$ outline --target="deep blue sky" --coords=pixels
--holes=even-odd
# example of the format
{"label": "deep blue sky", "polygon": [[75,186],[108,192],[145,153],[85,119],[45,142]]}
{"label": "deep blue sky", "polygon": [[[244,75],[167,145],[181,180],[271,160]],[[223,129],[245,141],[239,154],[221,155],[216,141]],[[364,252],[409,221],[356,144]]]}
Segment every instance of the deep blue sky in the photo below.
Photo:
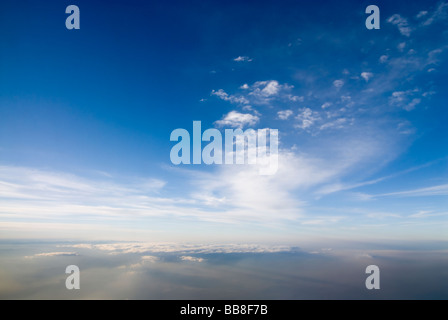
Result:
{"label": "deep blue sky", "polygon": [[[126,237],[138,229],[142,238],[156,229],[155,238],[169,238],[174,234],[181,239],[218,234],[221,240],[228,240],[235,227],[242,238],[293,241],[296,237],[330,235],[346,238],[370,236],[374,238],[415,237],[445,239],[448,188],[447,153],[447,20],[448,4],[442,1],[171,1],[75,1],[1,1],[0,13],[0,158],[3,206],[0,215],[9,236],[25,236],[30,228],[57,230],[88,225],[93,234],[111,237],[103,228],[126,227]],[[265,178],[256,176],[248,166],[176,167],[170,163],[170,132],[177,128],[191,129],[193,120],[201,120],[204,128],[276,128],[280,132],[281,166],[277,175]],[[381,12],[381,30],[366,30],[364,9],[370,4],[379,5]],[[81,30],[67,30],[65,8],[71,4],[79,5],[81,13]],[[227,118],[232,111],[244,122],[234,123]],[[50,234],[36,232],[35,236],[46,237]],[[92,236],[73,232],[69,236]]]}

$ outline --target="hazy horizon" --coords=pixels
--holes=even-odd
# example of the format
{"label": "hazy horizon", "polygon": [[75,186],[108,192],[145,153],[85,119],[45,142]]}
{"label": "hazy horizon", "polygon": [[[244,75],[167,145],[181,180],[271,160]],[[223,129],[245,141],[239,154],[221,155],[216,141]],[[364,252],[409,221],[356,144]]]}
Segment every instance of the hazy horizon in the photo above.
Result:
{"label": "hazy horizon", "polygon": [[[10,242],[0,241],[1,271],[0,299],[190,299],[194,300],[227,299],[267,299],[271,300],[320,299],[448,299],[447,283],[448,243],[429,243],[426,248],[413,249],[411,245],[359,244],[357,249],[337,248],[316,248],[308,250],[304,248],[287,246],[247,245],[242,244],[210,245],[162,243],[81,243],[52,241],[41,243],[34,241]],[[372,291],[365,288],[366,266],[373,264],[381,267],[381,289]],[[65,267],[74,264],[81,269],[80,290],[66,290],[65,285]]]}

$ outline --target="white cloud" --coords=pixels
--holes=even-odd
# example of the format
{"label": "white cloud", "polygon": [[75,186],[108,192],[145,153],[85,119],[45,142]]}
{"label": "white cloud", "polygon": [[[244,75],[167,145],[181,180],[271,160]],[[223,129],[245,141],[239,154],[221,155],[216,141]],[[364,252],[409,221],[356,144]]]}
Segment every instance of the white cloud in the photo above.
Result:
{"label": "white cloud", "polygon": [[401,34],[408,37],[410,36],[412,30],[409,25],[407,19],[398,14],[395,14],[393,15],[387,19],[387,22],[397,26]]}
{"label": "white cloud", "polygon": [[268,80],[266,81],[258,81],[250,85],[245,83],[238,88],[243,91],[238,95],[232,95],[227,93],[222,89],[212,91],[211,94],[217,96],[223,100],[228,101],[232,103],[244,105],[261,106],[270,105],[272,101],[276,100],[285,101],[300,102],[304,101],[304,97],[291,94],[291,90],[293,86],[286,84],[282,84],[275,80]]}
{"label": "white cloud", "polygon": [[250,93],[253,95],[266,97],[270,97],[278,94],[281,89],[285,88],[289,88],[289,86],[285,85],[280,85],[278,81],[274,80],[270,80],[272,81],[259,81],[255,82],[252,87],[253,89],[254,90]]}
{"label": "white cloud", "polygon": [[[41,231],[41,225],[49,226],[56,222],[66,222],[66,226],[54,225],[64,235],[67,227],[96,235],[110,224],[116,225],[123,221],[128,225],[144,223],[149,223],[151,217],[163,217],[180,226],[197,221],[232,224],[233,223],[255,223],[270,227],[287,222],[299,221],[307,216],[304,201],[313,188],[329,183],[357,167],[367,159],[371,160],[385,152],[390,153],[389,149],[378,146],[380,139],[376,134],[374,140],[363,139],[359,134],[345,138],[341,144],[339,139],[318,148],[319,154],[314,155],[279,148],[278,172],[272,176],[260,176],[257,166],[246,165],[218,166],[209,171],[176,168],[177,172],[184,175],[183,181],[189,186],[183,190],[182,197],[170,196],[160,196],[172,188],[153,189],[154,185],[147,186],[139,182],[153,180],[139,178],[127,183],[120,181],[87,179],[68,174],[48,172],[23,168],[0,167],[0,192],[4,197],[0,205],[0,234],[6,230],[25,230],[24,225],[5,223],[5,219],[15,219],[32,218],[42,222],[31,227],[42,232],[47,232],[48,228]],[[157,247],[135,244],[126,245],[104,244],[93,245],[93,249],[103,250],[108,252],[149,253]],[[77,248],[90,249],[87,243],[81,243]],[[83,218],[76,224],[70,224],[76,218],[78,222],[79,216]],[[311,120],[313,115],[312,111],[306,118]],[[154,183],[159,188],[164,183]]]}
{"label": "white cloud", "polygon": [[203,262],[204,260],[203,258],[188,256],[182,256],[179,258],[183,261],[196,262]]}
{"label": "white cloud", "polygon": [[301,108],[300,110],[299,108],[299,113],[296,117],[297,122],[296,127],[302,129],[307,129],[314,125],[317,121],[321,119],[318,113],[314,111],[313,111],[309,108]]}
{"label": "white cloud", "polygon": [[293,116],[293,111],[291,110],[282,110],[277,113],[279,119],[283,120],[287,120],[292,114]]}
{"label": "white cloud", "polygon": [[[55,216],[59,220],[87,217],[92,221],[98,218],[102,221],[126,217],[132,219],[148,216],[161,216],[178,211],[178,206],[192,201],[187,199],[165,198],[158,196],[165,186],[165,182],[158,179],[148,179],[139,177],[123,178],[119,181],[101,178],[101,179],[86,178],[59,172],[52,172],[20,167],[0,166],[0,192],[4,198],[0,204],[0,217],[5,217],[41,219],[50,223]],[[80,224],[73,224],[74,228],[79,228]]]}
{"label": "white cloud", "polygon": [[405,106],[404,105],[404,109],[407,111],[410,111],[415,109],[416,105],[420,104],[421,100],[422,99],[417,98],[413,98],[415,99],[411,99],[413,100]]}
{"label": "white cloud", "polygon": [[301,212],[300,206],[301,202],[293,197],[290,191],[302,182],[302,178],[288,181],[291,175],[303,175],[305,168],[310,169],[310,164],[306,163],[302,160],[303,168],[297,168],[297,161],[292,154],[279,151],[278,164],[279,169],[274,176],[260,176],[257,166],[223,166],[220,171],[212,175],[204,175],[196,182],[197,190],[192,196],[196,199],[200,200],[197,195],[207,196],[207,205],[210,198],[220,199],[219,206],[217,209],[220,213],[217,219],[227,219],[245,221],[270,221],[295,220],[300,216]]}
{"label": "white cloud", "polygon": [[[294,153],[284,150],[280,154],[284,159],[275,178],[263,178],[258,175],[258,170],[245,166],[222,166],[222,168],[213,168],[213,174],[209,176],[200,174],[187,180],[193,184],[199,184],[200,188],[193,187],[187,190],[195,190],[194,194],[184,194],[181,198],[160,196],[156,193],[164,190],[165,181],[146,179],[149,183],[124,183],[108,179],[100,181],[63,174],[46,173],[41,171],[25,170],[11,171],[9,167],[0,172],[0,191],[4,197],[16,198],[12,201],[1,201],[0,210],[2,215],[61,219],[81,216],[85,219],[102,221],[143,219],[149,217],[185,217],[185,219],[228,222],[243,221],[278,221],[299,219],[303,213],[303,203],[294,190],[303,186],[312,186],[325,182],[340,173],[338,166],[333,163],[329,164],[319,156],[315,157]],[[345,115],[338,115],[326,126],[320,113],[308,108],[301,108],[296,118],[298,128],[308,129],[314,126],[315,130],[331,128],[342,128],[350,118]],[[273,81],[257,82],[249,87],[249,93],[256,92],[261,97],[283,97],[289,100],[288,95],[292,86]],[[257,124],[260,120],[257,115],[232,111],[216,122],[219,125],[237,127]],[[231,96],[221,89],[213,93],[221,99],[231,101]],[[292,118],[292,111],[288,109],[283,114],[274,109],[273,116]],[[334,104],[340,104],[336,98]],[[12,179],[3,179],[9,175]]]}
{"label": "white cloud", "polygon": [[275,95],[279,92],[280,86],[278,82],[276,81],[269,81],[266,85],[261,91],[262,94],[266,96],[270,96]]}
{"label": "white cloud", "polygon": [[439,48],[440,49],[437,49],[433,50],[428,53],[428,64],[435,64],[439,61],[438,60],[437,56],[441,53],[444,51],[443,50]]}
{"label": "white cloud", "polygon": [[220,120],[216,121],[215,124],[221,127],[225,127],[226,126],[234,128],[242,128],[246,126],[253,126],[259,122],[259,117],[255,115],[249,114],[244,114],[237,111],[231,111]]}
{"label": "white cloud", "polygon": [[[114,180],[101,176],[101,180],[83,178],[71,174],[50,172],[26,168],[0,167],[0,192],[3,198],[0,204],[0,233],[29,230],[42,233],[57,230],[61,234],[67,234],[66,230],[73,232],[89,233],[96,236],[112,229],[106,229],[113,225],[117,236],[124,234],[117,226],[123,221],[130,225],[149,223],[152,217],[165,218],[180,226],[198,221],[229,224],[238,223],[260,224],[269,228],[287,222],[300,221],[306,214],[304,200],[314,188],[345,175],[347,171],[362,164],[365,159],[371,160],[385,152],[390,153],[388,148],[378,148],[380,138],[376,134],[373,142],[358,135],[336,140],[317,148],[318,154],[307,154],[303,150],[295,151],[279,148],[278,172],[272,176],[260,176],[257,165],[216,166],[210,171],[176,168],[176,172],[183,175],[182,181],[187,185],[180,197],[170,192],[175,186],[165,187],[165,183],[157,179],[129,178]],[[116,245],[106,244],[97,244],[92,248],[111,252],[147,253],[150,247],[133,244],[121,247],[119,252]],[[307,126],[306,121],[314,121],[315,114],[307,108],[301,110],[302,117],[300,125]],[[41,223],[23,225],[17,221],[31,218]],[[80,243],[79,249],[90,249],[87,243]],[[130,228],[135,235],[140,228]],[[155,222],[154,231],[156,235],[159,231]],[[5,221],[17,219],[15,223]],[[133,234],[128,232],[123,238]],[[141,231],[134,239],[142,235]]]}
{"label": "white cloud", "polygon": [[25,258],[43,257],[48,257],[73,256],[78,256],[78,253],[74,252],[47,252],[49,253],[44,253],[36,254],[32,256],[28,256]]}
{"label": "white cloud", "polygon": [[158,257],[154,256],[142,256],[141,258],[142,262],[149,263],[154,263],[158,261],[159,259]]}
{"label": "white cloud", "polygon": [[397,91],[392,93],[392,100],[395,104],[396,103],[404,101],[405,97],[406,97],[407,93],[403,91]]}
{"label": "white cloud", "polygon": [[[97,250],[106,251],[112,254],[145,253],[175,253],[184,255],[189,254],[231,253],[263,253],[286,252],[293,250],[290,246],[254,244],[210,244],[190,243],[154,242],[117,242],[119,243],[99,244],[89,244],[92,250]],[[142,262],[154,263],[160,260],[159,257],[150,255],[145,255],[140,258]],[[80,245],[61,245],[67,247],[77,247]]]}
{"label": "white cloud", "polygon": [[250,62],[254,59],[252,59],[247,56],[238,56],[238,57],[234,59],[234,61],[239,62]]}
{"label": "white cloud", "polygon": [[91,249],[93,248],[91,244],[76,244],[78,245],[74,245],[70,247],[76,248],[87,249]]}
{"label": "white cloud", "polygon": [[434,211],[422,210],[418,212],[418,213],[410,215],[409,217],[412,218],[419,218],[426,217],[432,213]]}
{"label": "white cloud", "polygon": [[[121,269],[130,268],[128,269],[133,269],[132,273],[136,272],[139,268],[141,270],[159,261],[160,260],[159,257],[155,256],[144,255],[146,256],[140,256],[140,260],[138,263],[132,264],[128,266],[124,265],[119,267]],[[114,252],[115,254],[118,252]]]}
{"label": "white cloud", "polygon": [[331,129],[342,129],[347,125],[348,121],[348,119],[344,118],[340,118],[334,121],[328,122],[320,126],[320,130]]}
{"label": "white cloud", "polygon": [[223,89],[219,89],[218,91],[212,90],[211,95],[213,95],[217,96],[221,99],[236,104],[249,104],[249,102],[245,97],[232,95],[227,94]]}
{"label": "white cloud", "polygon": [[344,81],[339,79],[340,80],[337,80],[333,81],[333,85],[337,88],[339,89],[340,88],[344,85]]}
{"label": "white cloud", "polygon": [[373,73],[369,72],[363,72],[362,71],[361,76],[367,83],[373,76]]}
{"label": "white cloud", "polygon": [[270,80],[268,81],[258,81],[253,84],[250,88],[249,97],[254,100],[253,104],[268,104],[271,100],[275,98],[301,101],[302,97],[295,97],[288,93],[294,87],[287,84],[281,84],[275,80]]}
{"label": "white cloud", "polygon": [[[398,176],[422,169],[434,164],[434,162],[430,162],[425,164],[407,169],[396,173],[371,180],[369,180],[352,184],[343,184],[339,182],[325,185],[321,188],[317,190],[316,194],[320,195],[324,195],[346,190],[354,189],[365,186],[369,185],[373,185],[378,183],[383,182],[389,179],[398,177]],[[361,200],[370,200],[375,197],[372,195],[357,192],[352,194]],[[370,217],[371,211],[366,215]],[[373,213],[377,215],[377,212]]]}
{"label": "white cloud", "polygon": [[381,55],[379,59],[380,63],[384,63],[387,62],[387,61],[389,57],[388,55]]}
{"label": "white cloud", "polygon": [[421,103],[421,98],[414,96],[420,92],[420,90],[416,89],[412,89],[414,90],[401,91],[397,91],[393,92],[389,100],[389,104],[391,105],[400,107],[407,111],[409,111],[414,110],[417,105]]}
{"label": "white cloud", "polygon": [[287,95],[287,96],[290,101],[297,102],[302,102],[304,101],[304,97],[302,96]]}
{"label": "white cloud", "polygon": [[331,106],[333,104],[330,102],[324,102],[326,103],[322,104],[321,108],[324,109],[325,109]]}
{"label": "white cloud", "polygon": [[428,91],[426,92],[425,92],[421,95],[424,97],[431,96],[437,93],[434,91]]}
{"label": "white cloud", "polygon": [[373,156],[378,156],[378,148],[367,142],[361,145],[357,142],[353,142],[348,139],[341,146],[343,150],[336,151],[334,148],[330,151],[331,157],[315,157],[301,153],[297,154],[291,151],[279,149],[278,172],[272,176],[260,176],[256,167],[246,166],[222,166],[220,171],[213,174],[201,175],[195,184],[196,190],[192,197],[197,199],[195,194],[206,195],[208,199],[219,199],[219,203],[215,210],[218,218],[236,221],[262,221],[266,222],[293,221],[299,220],[305,216],[304,204],[301,198],[306,196],[305,190],[314,187],[331,180],[353,167],[353,165]]}
{"label": "white cloud", "polygon": [[[1,232],[15,230],[30,230],[44,232],[57,230],[65,234],[67,230],[84,230],[89,233],[109,228],[107,222],[124,220],[133,223],[152,217],[187,217],[196,220],[232,223],[239,221],[261,222],[297,218],[300,213],[300,202],[290,195],[291,187],[304,182],[300,178],[289,182],[291,174],[296,173],[303,177],[313,174],[305,183],[309,183],[326,175],[324,168],[310,170],[320,162],[313,161],[312,165],[308,161],[296,159],[291,153],[283,153],[279,158],[279,172],[273,177],[259,175],[258,165],[220,166],[215,173],[208,174],[195,171],[189,178],[189,182],[195,186],[194,190],[183,198],[169,197],[171,198],[155,197],[145,193],[145,189],[139,189],[139,184],[134,184],[132,188],[122,184],[83,179],[71,175],[50,173],[22,168],[0,167],[0,193],[9,200],[2,200],[0,207],[0,218],[17,219],[29,218],[38,219],[42,223],[11,223],[3,222],[0,226]],[[81,217],[89,222],[88,226],[82,220],[77,224],[54,223]],[[51,184],[49,179],[55,175],[59,176],[58,186]],[[134,252],[145,252],[145,248],[133,246],[128,249]],[[115,250],[115,247],[108,245],[95,245],[103,250]],[[221,199],[217,207],[212,199]],[[101,226],[92,223],[101,220]],[[82,244],[82,248],[88,248],[87,244]],[[8,183],[8,176],[14,180]],[[76,188],[67,189],[68,185]]]}
{"label": "white cloud", "polygon": [[212,90],[211,95],[215,95],[224,100],[228,100],[229,99],[229,95],[222,89],[217,90],[219,91]]}
{"label": "white cloud", "polygon": [[258,116],[262,115],[250,105],[244,105],[242,108],[243,111],[252,112],[256,115]]}
{"label": "white cloud", "polygon": [[151,264],[153,264],[160,260],[159,257],[146,255],[141,257],[141,261],[139,263],[131,265],[130,267],[131,269],[142,268]]}
{"label": "white cloud", "polygon": [[351,96],[347,95],[342,95],[340,98],[343,103],[351,102],[352,98]]}
{"label": "white cloud", "polygon": [[419,19],[427,15],[428,13],[428,11],[420,11],[416,16],[417,19]]}

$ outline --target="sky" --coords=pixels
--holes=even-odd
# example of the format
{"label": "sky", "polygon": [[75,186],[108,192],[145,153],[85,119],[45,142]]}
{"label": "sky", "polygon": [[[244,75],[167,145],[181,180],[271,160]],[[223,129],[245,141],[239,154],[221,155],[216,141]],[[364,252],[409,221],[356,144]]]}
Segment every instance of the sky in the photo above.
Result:
{"label": "sky", "polygon": [[[447,252],[448,202],[448,122],[446,79],[448,68],[448,1],[429,1],[135,1],[6,1],[0,3],[0,238],[5,246],[52,241],[55,246],[66,240],[72,245],[129,242],[155,243],[250,244],[307,248],[306,253],[338,245],[356,251],[361,244],[369,243],[368,250],[381,250],[388,245],[399,251],[403,245],[425,252]],[[203,131],[212,127],[223,133],[227,129],[277,129],[279,144],[278,171],[272,175],[260,175],[256,165],[172,164],[169,154],[176,142],[170,141],[171,131],[181,128],[193,135],[193,121],[201,121]],[[80,29],[67,30],[65,8],[74,3],[80,8]],[[380,8],[380,29],[367,30],[365,8],[372,3]]]}

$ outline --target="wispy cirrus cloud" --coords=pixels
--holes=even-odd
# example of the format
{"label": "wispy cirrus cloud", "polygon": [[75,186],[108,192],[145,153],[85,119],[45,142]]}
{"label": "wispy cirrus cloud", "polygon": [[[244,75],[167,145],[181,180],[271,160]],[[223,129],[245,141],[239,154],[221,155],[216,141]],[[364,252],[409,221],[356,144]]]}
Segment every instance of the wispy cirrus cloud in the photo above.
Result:
{"label": "wispy cirrus cloud", "polygon": [[447,216],[448,216],[448,212],[436,212],[429,210],[422,210],[418,212],[409,216],[410,218],[423,219],[434,217]]}
{"label": "wispy cirrus cloud", "polygon": [[[424,26],[428,26],[432,24],[442,20],[446,20],[448,17],[448,3],[443,1],[439,3],[437,7],[433,12],[422,24]],[[420,11],[416,18],[420,18],[425,17],[428,15],[428,11]]]}
{"label": "wispy cirrus cloud", "polygon": [[448,184],[441,184],[443,185],[438,185],[429,187],[413,189],[414,190],[409,190],[394,192],[375,195],[377,197],[388,197],[392,196],[403,197],[410,197],[433,196],[444,196],[448,195]]}
{"label": "wispy cirrus cloud", "polygon": [[[131,223],[152,217],[176,217],[231,223],[238,221],[254,222],[275,221],[286,219],[297,219],[300,215],[300,201],[295,199],[290,192],[299,185],[312,182],[305,177],[313,174],[305,169],[314,167],[309,160],[296,158],[292,153],[285,153],[281,165],[281,173],[271,178],[260,176],[257,167],[245,166],[224,166],[218,169],[216,173],[210,174],[196,172],[190,176],[187,170],[186,177],[196,190],[182,198],[159,194],[162,184],[157,184],[158,188],[154,189],[152,185],[142,188],[145,184],[81,178],[72,174],[57,173],[23,168],[13,168],[3,167],[0,171],[0,181],[2,202],[0,206],[0,219],[12,220],[32,217],[36,221],[57,224],[65,220],[75,220],[79,223],[71,223],[72,228],[78,229],[88,220],[90,230],[94,230],[96,226],[90,225],[92,221],[112,222],[125,219]],[[319,181],[330,173],[316,167],[313,171],[318,174],[312,176],[314,181]],[[293,169],[301,177],[292,183],[288,180]],[[57,229],[64,230],[59,225]],[[217,203],[215,199],[221,199]]]}
{"label": "wispy cirrus cloud", "polygon": [[361,145],[357,139],[353,140],[348,139],[338,146],[333,144],[331,148],[324,148],[332,155],[331,160],[324,154],[316,155],[280,148],[279,153],[279,170],[274,176],[260,176],[257,166],[246,165],[220,166],[211,172],[201,172],[194,170],[178,169],[190,189],[180,197],[171,194],[165,181],[152,178],[132,178],[116,179],[105,177],[88,178],[60,172],[53,172],[20,167],[0,166],[0,219],[10,221],[3,224],[18,223],[16,219],[33,218],[35,222],[54,224],[56,229],[65,230],[59,225],[64,221],[71,221],[72,229],[83,229],[82,225],[88,223],[88,232],[92,232],[99,227],[91,224],[98,220],[105,224],[125,220],[132,224],[152,218],[179,218],[179,222],[187,220],[226,223],[257,223],[268,226],[273,223],[283,223],[287,221],[298,221],[309,215],[304,209],[310,190],[345,176],[357,167],[386,151],[379,152],[379,145],[366,140]]}

